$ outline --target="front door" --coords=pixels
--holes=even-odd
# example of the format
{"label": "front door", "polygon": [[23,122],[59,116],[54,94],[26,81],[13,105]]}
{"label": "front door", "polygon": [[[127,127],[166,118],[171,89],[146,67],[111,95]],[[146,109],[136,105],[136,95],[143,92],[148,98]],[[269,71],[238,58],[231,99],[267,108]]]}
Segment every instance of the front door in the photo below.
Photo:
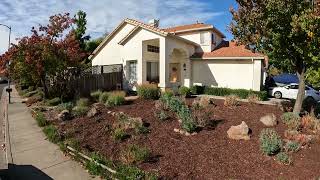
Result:
{"label": "front door", "polygon": [[150,83],[154,83],[158,84],[159,82],[159,62],[147,62],[147,81]]}

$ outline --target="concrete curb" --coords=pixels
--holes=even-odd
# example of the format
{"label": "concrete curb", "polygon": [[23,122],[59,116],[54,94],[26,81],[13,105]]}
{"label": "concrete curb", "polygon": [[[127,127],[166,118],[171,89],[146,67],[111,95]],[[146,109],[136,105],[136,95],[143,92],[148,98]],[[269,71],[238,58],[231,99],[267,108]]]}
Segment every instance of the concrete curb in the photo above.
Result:
{"label": "concrete curb", "polygon": [[7,97],[6,92],[7,86],[3,88],[3,90],[1,100],[2,101],[4,102],[4,112],[3,110],[4,116],[4,125],[5,131],[4,129],[5,135],[5,141],[6,161],[8,167],[8,164],[13,164],[13,161],[11,147],[10,137],[9,130],[8,112],[8,95]]}

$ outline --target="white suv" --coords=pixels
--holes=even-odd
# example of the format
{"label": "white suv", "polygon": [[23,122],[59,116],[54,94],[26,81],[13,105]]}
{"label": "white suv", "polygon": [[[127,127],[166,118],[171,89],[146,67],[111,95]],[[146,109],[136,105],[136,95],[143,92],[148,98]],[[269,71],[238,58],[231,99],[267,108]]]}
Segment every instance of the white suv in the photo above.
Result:
{"label": "white suv", "polygon": [[[295,83],[294,83],[281,87],[274,87],[270,89],[269,90],[269,95],[270,95],[278,99],[284,98],[291,99],[296,99],[298,92],[299,85]],[[311,98],[316,101],[320,101],[320,92],[319,92],[308,86],[306,86],[305,91],[305,97],[307,98]]]}

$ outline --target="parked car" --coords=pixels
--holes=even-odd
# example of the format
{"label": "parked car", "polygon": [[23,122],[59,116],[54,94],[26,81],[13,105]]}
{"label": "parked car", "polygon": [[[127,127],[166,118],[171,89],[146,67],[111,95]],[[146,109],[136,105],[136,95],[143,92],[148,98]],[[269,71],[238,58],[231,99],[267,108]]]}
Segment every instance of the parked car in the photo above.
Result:
{"label": "parked car", "polygon": [[[285,86],[279,87],[274,87],[269,89],[269,95],[274,97],[278,99],[284,98],[289,99],[296,99],[298,92],[299,85],[295,83],[291,83],[291,84]],[[316,90],[309,86],[306,86],[305,91],[305,98],[311,98],[316,101],[320,101],[320,92]]]}
{"label": "parked car", "polygon": [[0,76],[0,83],[7,83],[8,82],[8,78],[4,76]]}

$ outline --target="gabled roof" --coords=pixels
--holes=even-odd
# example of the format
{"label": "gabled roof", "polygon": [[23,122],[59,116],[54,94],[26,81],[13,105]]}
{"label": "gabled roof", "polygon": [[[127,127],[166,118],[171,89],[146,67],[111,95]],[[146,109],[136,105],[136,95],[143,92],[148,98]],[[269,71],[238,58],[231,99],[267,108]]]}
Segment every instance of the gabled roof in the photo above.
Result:
{"label": "gabled roof", "polygon": [[248,49],[243,45],[237,45],[237,43],[232,41],[222,41],[213,51],[209,52],[200,53],[196,53],[191,56],[191,58],[196,59],[212,59],[224,57],[229,57],[233,58],[236,57],[245,58],[249,57],[257,59],[265,59],[265,57],[263,54],[259,53],[252,52],[252,51]]}
{"label": "gabled roof", "polygon": [[174,34],[167,32],[162,29],[149,25],[139,21],[127,18],[121,22],[120,25],[117,26],[114,31],[111,32],[102,42],[93,52],[89,57],[89,59],[92,59],[95,55],[101,51],[101,50],[112,38],[121,28],[121,27],[127,23],[132,25],[137,26],[129,32],[119,43],[120,44],[122,44],[126,42],[135,32],[141,28],[152,32],[164,37],[169,36],[175,38],[175,39],[183,41],[189,44],[191,44],[195,46],[199,46],[196,43],[191,41],[174,35]]}
{"label": "gabled roof", "polygon": [[223,38],[227,37],[220,31],[213,26],[213,25],[201,23],[194,23],[196,24],[192,24],[177,26],[163,29],[164,31],[176,34],[186,33],[188,32],[204,30],[212,30],[219,34],[222,38]]}

